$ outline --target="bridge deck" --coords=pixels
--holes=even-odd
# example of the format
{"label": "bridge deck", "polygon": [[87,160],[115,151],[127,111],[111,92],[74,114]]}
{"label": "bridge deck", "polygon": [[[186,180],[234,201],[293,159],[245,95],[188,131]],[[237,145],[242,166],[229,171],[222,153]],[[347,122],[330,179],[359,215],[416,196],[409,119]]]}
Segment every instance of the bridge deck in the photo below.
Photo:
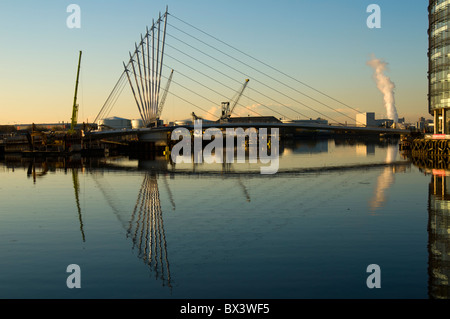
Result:
{"label": "bridge deck", "polygon": [[[374,127],[343,126],[335,125],[315,124],[295,123],[202,123],[202,129],[213,128],[248,128],[252,127],[257,128],[297,128],[301,129],[330,131],[341,132],[356,132],[378,134],[407,134],[411,131],[403,129],[398,129]],[[185,128],[189,130],[194,129],[194,124],[190,124],[186,125],[167,126],[152,128],[128,129],[117,130],[95,131],[87,132],[85,136],[92,138],[99,138],[130,135],[139,135],[153,133],[169,132],[179,128]]]}

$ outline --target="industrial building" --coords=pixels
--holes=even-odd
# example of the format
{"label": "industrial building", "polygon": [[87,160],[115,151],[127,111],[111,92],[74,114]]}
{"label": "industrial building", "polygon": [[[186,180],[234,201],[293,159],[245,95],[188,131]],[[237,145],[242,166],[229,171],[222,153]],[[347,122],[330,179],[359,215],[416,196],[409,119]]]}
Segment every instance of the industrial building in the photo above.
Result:
{"label": "industrial building", "polygon": [[367,112],[365,113],[361,113],[356,115],[356,122],[357,126],[377,126],[375,119],[375,113],[371,112]]}
{"label": "industrial building", "polygon": [[449,30],[450,14],[450,0],[430,0],[428,8],[429,19],[428,40],[429,38],[428,59],[429,64],[428,73],[428,104],[429,112],[434,118],[434,134],[450,134],[450,64],[450,35]]}
{"label": "industrial building", "polygon": [[362,127],[390,127],[393,125],[394,121],[390,119],[376,119],[375,117],[375,113],[373,112],[366,112],[364,113],[360,113],[356,115],[356,125]]}
{"label": "industrial building", "polygon": [[[229,123],[280,123],[282,122],[275,117],[273,116],[249,116],[247,117],[229,117],[228,120]],[[217,121],[220,122],[220,121],[221,120]]]}

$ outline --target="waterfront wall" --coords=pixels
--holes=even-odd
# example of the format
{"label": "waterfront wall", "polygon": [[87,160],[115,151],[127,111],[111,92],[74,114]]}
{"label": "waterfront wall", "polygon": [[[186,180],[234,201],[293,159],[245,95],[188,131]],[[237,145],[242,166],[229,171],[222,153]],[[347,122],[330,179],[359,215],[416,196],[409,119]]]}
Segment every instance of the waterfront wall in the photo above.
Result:
{"label": "waterfront wall", "polygon": [[400,149],[403,150],[409,151],[413,157],[426,157],[424,158],[439,157],[446,158],[450,157],[450,140],[442,139],[430,139],[418,138],[410,140],[406,141],[403,141],[400,146]]}

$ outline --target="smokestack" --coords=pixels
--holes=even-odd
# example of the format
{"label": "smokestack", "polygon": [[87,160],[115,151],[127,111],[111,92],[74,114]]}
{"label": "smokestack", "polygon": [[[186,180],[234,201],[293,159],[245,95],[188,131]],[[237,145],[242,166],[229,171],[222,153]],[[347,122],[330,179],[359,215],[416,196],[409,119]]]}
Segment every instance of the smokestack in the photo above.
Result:
{"label": "smokestack", "polygon": [[383,95],[384,99],[384,103],[386,110],[388,119],[392,120],[396,123],[398,123],[398,116],[397,111],[395,105],[395,101],[394,94],[395,84],[391,81],[389,77],[384,74],[384,72],[386,69],[387,63],[373,56],[371,60],[366,63],[373,68],[374,72],[373,77],[377,85],[377,87]]}

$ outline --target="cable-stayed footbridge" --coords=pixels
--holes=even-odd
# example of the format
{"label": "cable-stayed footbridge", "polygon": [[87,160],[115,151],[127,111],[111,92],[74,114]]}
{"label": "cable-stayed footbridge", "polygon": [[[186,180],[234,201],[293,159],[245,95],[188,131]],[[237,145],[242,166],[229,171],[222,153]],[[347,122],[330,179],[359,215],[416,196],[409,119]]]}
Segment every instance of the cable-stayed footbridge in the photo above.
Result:
{"label": "cable-stayed footbridge", "polygon": [[[166,7],[166,11],[158,16],[140,37],[129,57],[128,61],[123,63],[123,70],[117,82],[94,121],[96,123],[109,115],[125,87],[129,88],[143,126],[135,129],[92,131],[86,133],[91,137],[100,137],[131,134],[145,135],[165,131],[170,131],[180,126],[192,128],[194,119],[204,119],[203,127],[271,127],[352,132],[407,134],[409,131],[397,128],[371,127],[356,121],[356,114],[365,112],[359,108],[353,107],[257,58],[168,12]],[[192,117],[191,123],[185,120],[181,122],[173,121],[172,125],[164,124],[161,119],[168,96],[176,103],[171,117]]]}

